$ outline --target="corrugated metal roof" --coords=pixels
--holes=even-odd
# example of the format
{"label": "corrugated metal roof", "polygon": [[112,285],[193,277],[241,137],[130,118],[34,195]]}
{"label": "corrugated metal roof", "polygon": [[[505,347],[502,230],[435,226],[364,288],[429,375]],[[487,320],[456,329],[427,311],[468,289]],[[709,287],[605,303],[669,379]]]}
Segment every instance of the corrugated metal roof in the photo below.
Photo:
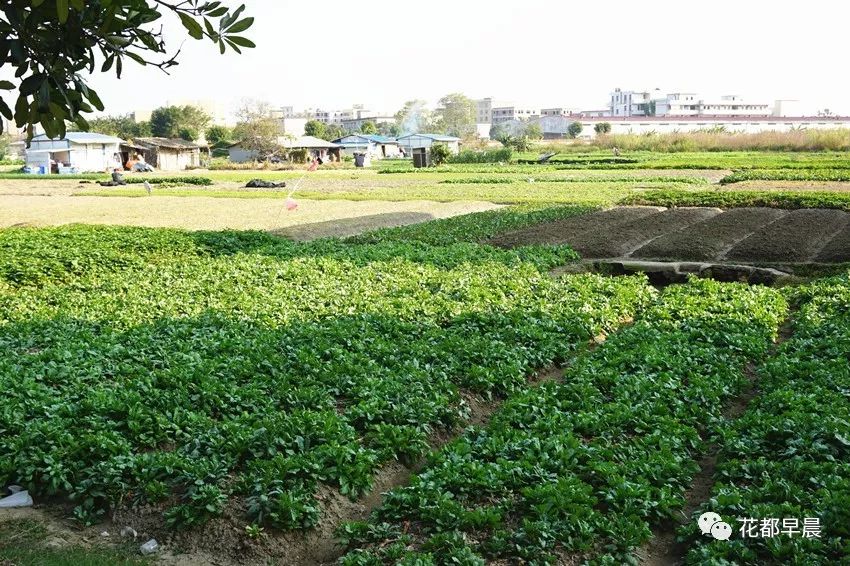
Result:
{"label": "corrugated metal roof", "polygon": [[44,134],[34,136],[32,141],[60,141],[63,139],[76,143],[86,144],[93,143],[120,143],[123,141],[119,138],[94,132],[67,132],[64,138],[49,138]]}
{"label": "corrugated metal roof", "polygon": [[415,136],[428,138],[434,141],[442,141],[447,142],[456,141],[460,141],[460,138],[440,134],[418,133],[404,135],[398,138],[400,140]]}
{"label": "corrugated metal roof", "polygon": [[177,138],[145,137],[138,138],[134,138],[134,142],[145,145],[173,149],[182,149],[189,150],[200,149],[201,146],[193,142]]}
{"label": "corrugated metal roof", "polygon": [[398,142],[393,138],[379,135],[367,134],[350,134],[333,140],[333,143],[342,144],[350,144],[355,142],[345,142],[341,141],[351,138],[356,138],[365,142],[369,142],[381,144],[397,144]]}
{"label": "corrugated metal roof", "polygon": [[290,148],[334,148],[339,147],[337,144],[329,142],[325,140],[311,136],[303,136],[295,138],[285,138],[278,141],[285,147]]}

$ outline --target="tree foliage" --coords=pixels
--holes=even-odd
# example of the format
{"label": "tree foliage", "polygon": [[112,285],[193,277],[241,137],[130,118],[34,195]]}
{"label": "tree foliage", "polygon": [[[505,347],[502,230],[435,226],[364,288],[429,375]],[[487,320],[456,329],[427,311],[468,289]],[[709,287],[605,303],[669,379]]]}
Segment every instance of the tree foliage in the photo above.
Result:
{"label": "tree foliage", "polygon": [[219,125],[215,125],[208,127],[205,133],[205,138],[210,145],[215,145],[232,141],[233,137],[233,131],[229,128]]}
{"label": "tree foliage", "polygon": [[263,160],[273,157],[282,155],[283,149],[278,142],[280,134],[279,123],[277,119],[273,117],[271,104],[261,101],[245,101],[237,113],[238,122],[233,131],[233,138],[238,140],[244,149],[255,152],[258,159]]}
{"label": "tree foliage", "polygon": [[[166,70],[178,64],[179,50],[169,53],[160,23],[163,15],[171,15],[179,19],[189,36],[197,40],[207,39],[217,44],[222,54],[229,48],[237,52],[254,46],[253,41],[239,35],[251,27],[254,18],[242,16],[244,5],[232,10],[219,1],[195,0],[43,0],[5,0],[0,9],[0,68],[14,68],[14,81],[0,81],[0,91],[13,91],[0,97],[0,113],[32,137],[35,125],[40,123],[48,137],[64,136],[69,121],[85,131],[90,128],[84,114],[104,110],[104,105],[97,93],[88,86],[87,73],[114,71],[120,79],[126,59]],[[12,105],[15,90],[18,98]]]}
{"label": "tree foliage", "polygon": [[609,122],[600,122],[594,125],[594,130],[596,134],[606,134],[611,132],[612,127]]}
{"label": "tree foliage", "polygon": [[571,138],[575,138],[580,135],[583,130],[583,125],[579,122],[575,121],[570,123],[567,129],[567,133]]}
{"label": "tree foliage", "polygon": [[304,127],[305,135],[323,139],[326,134],[326,125],[322,122],[318,120],[310,120],[306,122]]}
{"label": "tree foliage", "polygon": [[438,108],[435,113],[436,119],[436,126],[438,130],[452,136],[461,137],[468,137],[474,134],[477,115],[477,105],[474,101],[461,93],[451,93],[440,99]]}
{"label": "tree foliage", "polygon": [[375,123],[371,121],[366,121],[361,124],[360,129],[360,133],[367,134],[377,134],[378,129]]}
{"label": "tree foliage", "polygon": [[434,143],[430,148],[431,165],[438,166],[446,162],[451,155],[451,151],[447,145],[442,143]]}
{"label": "tree foliage", "polygon": [[329,141],[341,138],[348,134],[345,128],[339,125],[333,124],[326,124],[322,137],[320,138]]}
{"label": "tree foliage", "polygon": [[198,140],[211,120],[210,116],[201,108],[189,105],[183,106],[173,106],[161,107],[154,110],[151,116],[151,131],[153,136],[168,138],[180,138],[190,141]]}
{"label": "tree foliage", "polygon": [[109,115],[96,118],[89,121],[90,131],[96,132],[117,137],[126,140],[130,140],[137,137],[147,137],[152,135],[149,121],[136,122],[132,114],[125,114],[123,115]]}
{"label": "tree foliage", "polygon": [[395,114],[395,118],[399,133],[421,133],[430,131],[432,129],[432,115],[431,111],[427,109],[425,100],[416,100],[406,101],[403,108]]}
{"label": "tree foliage", "polygon": [[543,132],[541,127],[538,123],[534,123],[528,125],[525,129],[525,134],[529,139],[534,140],[539,140],[543,138]]}

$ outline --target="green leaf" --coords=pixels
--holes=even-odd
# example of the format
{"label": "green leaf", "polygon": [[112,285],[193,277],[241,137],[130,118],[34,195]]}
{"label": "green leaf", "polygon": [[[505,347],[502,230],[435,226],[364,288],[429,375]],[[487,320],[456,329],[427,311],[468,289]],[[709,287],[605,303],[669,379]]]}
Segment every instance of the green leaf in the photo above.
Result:
{"label": "green leaf", "polygon": [[246,48],[255,48],[256,44],[252,41],[246,38],[239,36],[227,36],[227,39],[231,42]]}
{"label": "green leaf", "polygon": [[179,11],[179,16],[181,21],[183,25],[186,29],[191,37],[195,39],[201,39],[203,36],[203,31],[201,25],[193,18],[187,14]]}
{"label": "green leaf", "polygon": [[16,87],[15,86],[12,82],[6,80],[2,80],[1,82],[0,80],[0,90],[12,90]]}
{"label": "green leaf", "polygon": [[18,92],[23,96],[28,96],[36,92],[47,79],[46,75],[42,74],[36,74],[28,77],[22,81]]}
{"label": "green leaf", "polygon": [[77,11],[82,11],[85,7],[84,0],[70,0],[71,6]]}
{"label": "green leaf", "polygon": [[254,19],[253,17],[249,17],[243,19],[228,27],[226,31],[228,34],[237,33],[244,31],[251,27],[253,25]]}
{"label": "green leaf", "polygon": [[62,24],[66,23],[69,15],[69,0],[56,0],[57,11],[57,15],[59,20]]}

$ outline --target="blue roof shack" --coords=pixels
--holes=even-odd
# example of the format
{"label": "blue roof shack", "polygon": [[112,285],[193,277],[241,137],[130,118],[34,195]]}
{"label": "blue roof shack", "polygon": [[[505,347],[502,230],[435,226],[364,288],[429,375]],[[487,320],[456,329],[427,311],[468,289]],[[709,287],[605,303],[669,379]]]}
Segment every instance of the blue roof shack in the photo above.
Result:
{"label": "blue roof shack", "polygon": [[372,159],[395,158],[403,157],[399,144],[394,138],[373,134],[351,134],[334,140],[333,143],[341,146],[343,154],[350,155],[357,153],[364,153],[369,155]]}
{"label": "blue roof shack", "polygon": [[403,135],[397,139],[400,146],[408,156],[412,154],[412,150],[418,148],[423,148],[428,149],[435,143],[441,143],[446,145],[453,154],[459,154],[460,138],[439,134],[417,133]]}

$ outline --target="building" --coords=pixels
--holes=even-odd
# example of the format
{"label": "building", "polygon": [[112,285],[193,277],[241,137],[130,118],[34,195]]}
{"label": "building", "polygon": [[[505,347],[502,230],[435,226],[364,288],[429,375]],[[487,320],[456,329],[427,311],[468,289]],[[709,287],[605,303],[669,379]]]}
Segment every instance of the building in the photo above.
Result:
{"label": "building", "polygon": [[[340,156],[341,146],[312,136],[288,137],[278,137],[278,144],[284,149],[288,151],[297,150],[305,150],[308,157],[314,159],[318,158],[324,161],[329,160],[340,161]],[[241,163],[257,160],[257,152],[253,150],[244,148],[241,144],[237,142],[228,148],[230,162]]]}
{"label": "building", "polygon": [[617,88],[610,94],[609,107],[610,115],[614,117],[655,116],[716,116],[720,117],[743,116],[773,116],[774,109],[768,103],[748,101],[737,95],[724,95],[717,99],[709,99],[692,92],[679,92],[664,94],[658,89],[651,91],[625,91]]}
{"label": "building", "polygon": [[352,134],[332,141],[333,143],[339,145],[342,153],[346,155],[352,155],[355,153],[366,153],[373,159],[396,158],[403,157],[398,141],[392,138],[378,135],[362,134]]}
{"label": "building", "polygon": [[578,111],[564,107],[553,107],[551,108],[544,108],[540,110],[540,117],[555,116],[571,116]]}
{"label": "building", "polygon": [[540,117],[540,109],[523,106],[510,105],[512,106],[494,107],[492,110],[492,124],[498,124],[515,120],[528,120]]}
{"label": "building", "polygon": [[134,138],[134,145],[141,149],[141,153],[147,163],[157,169],[165,171],[181,171],[191,167],[201,167],[201,150],[207,150],[205,146],[181,139],[150,137]]}
{"label": "building", "polygon": [[[542,117],[535,122],[540,126],[545,138],[550,139],[567,137],[568,126],[575,121],[582,125],[582,131],[578,138],[591,139],[596,135],[594,128],[599,123],[611,124],[611,134],[661,134],[684,133],[721,129],[729,132],[742,133],[756,133],[768,131],[786,132],[799,129],[824,129],[850,128],[850,117],[785,117],[763,116],[735,117],[675,116],[639,116],[635,117],[597,116],[574,116],[570,117]],[[518,121],[514,124],[522,124]]]}
{"label": "building", "polygon": [[435,143],[442,143],[448,146],[450,151],[454,154],[459,153],[460,139],[456,137],[437,134],[417,133],[402,136],[397,139],[399,145],[407,156],[412,155],[413,149],[420,148],[429,148]]}
{"label": "building", "polygon": [[477,106],[477,123],[482,124],[492,124],[492,112],[493,108],[505,107],[509,107],[513,105],[512,103],[506,101],[502,101],[489,97],[487,98],[479,99],[475,101]]}
{"label": "building", "polygon": [[123,168],[120,156],[121,139],[96,133],[82,132],[68,132],[64,138],[49,138],[44,134],[36,136],[31,140],[30,148],[25,150],[26,165],[36,170],[46,173],[103,172],[118,168]]}
{"label": "building", "polygon": [[394,116],[380,116],[376,115],[374,116],[366,116],[357,118],[341,120],[340,126],[347,131],[355,132],[360,130],[365,123],[370,122],[376,125],[381,125],[383,124],[388,125],[396,123]]}

